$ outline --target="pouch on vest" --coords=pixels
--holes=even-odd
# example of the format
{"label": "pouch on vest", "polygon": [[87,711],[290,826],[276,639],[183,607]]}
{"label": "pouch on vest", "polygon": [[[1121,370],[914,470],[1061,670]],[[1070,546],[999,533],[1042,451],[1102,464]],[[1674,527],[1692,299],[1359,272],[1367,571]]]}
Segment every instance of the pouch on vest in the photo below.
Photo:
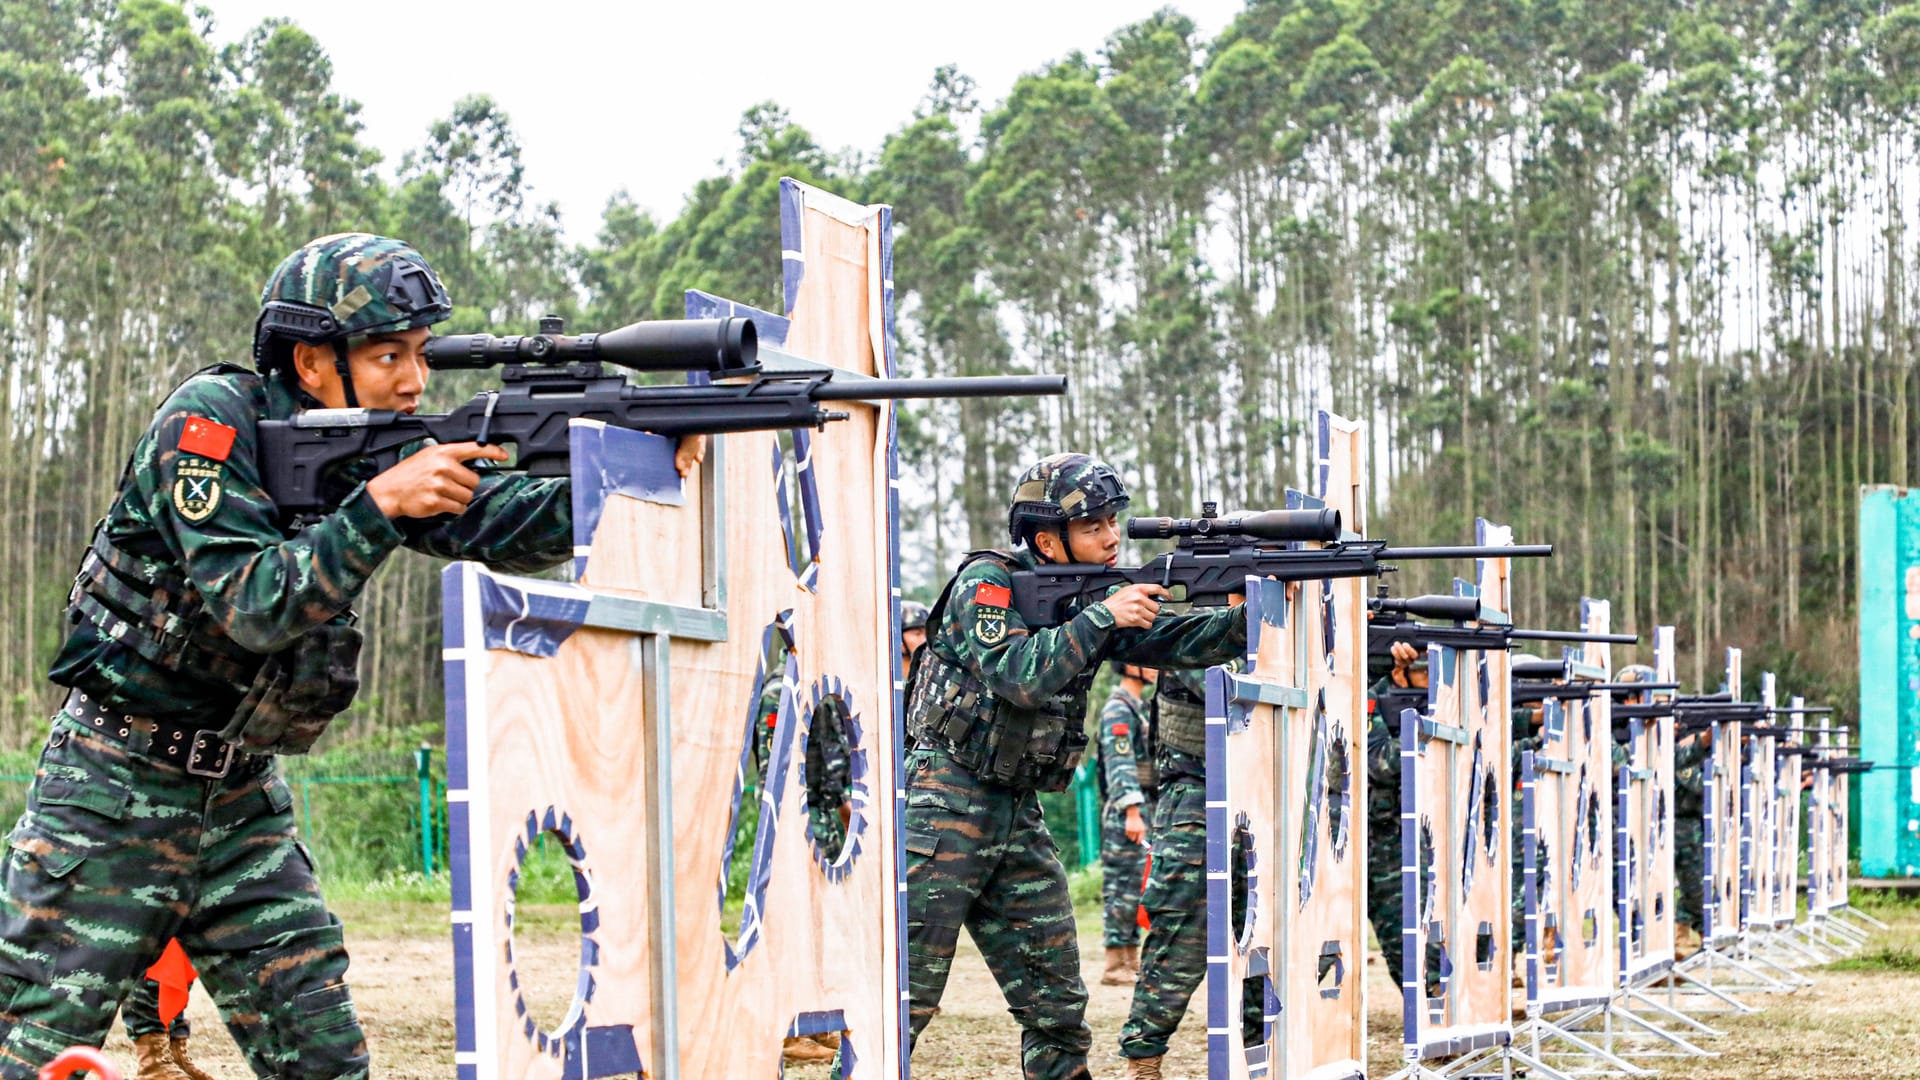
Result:
{"label": "pouch on vest", "polygon": [[334,718],[350,705],[359,687],[357,665],[363,639],[350,614],[326,624],[303,636],[298,642],[266,659],[237,709],[219,735],[250,753],[302,754],[308,751]]}

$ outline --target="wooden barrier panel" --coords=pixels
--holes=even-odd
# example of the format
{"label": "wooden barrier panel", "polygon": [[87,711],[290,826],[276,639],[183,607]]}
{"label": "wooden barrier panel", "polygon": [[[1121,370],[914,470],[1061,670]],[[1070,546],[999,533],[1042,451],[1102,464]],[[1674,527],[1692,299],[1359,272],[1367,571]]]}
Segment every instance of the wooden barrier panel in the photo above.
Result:
{"label": "wooden barrier panel", "polygon": [[[1812,772],[1812,786],[1808,803],[1809,858],[1808,883],[1808,907],[1810,915],[1823,916],[1846,905],[1847,885],[1847,805],[1844,775],[1825,768],[1814,768]],[[1824,758],[1836,749],[1843,755],[1846,732],[1832,729],[1829,716],[1822,715],[1814,746]],[[1835,733],[1839,735],[1839,744],[1834,739]]]}
{"label": "wooden barrier panel", "polygon": [[[1249,639],[1245,673],[1211,668],[1207,682],[1208,1068],[1212,1080],[1266,1076],[1323,1080],[1364,1076],[1365,814],[1364,768],[1366,615],[1364,579],[1288,584],[1248,579]],[[1316,427],[1316,499],[1289,492],[1289,508],[1328,506],[1339,510],[1350,535],[1365,536],[1365,427],[1321,412]],[[1244,902],[1235,904],[1235,880],[1244,883]]]}
{"label": "wooden barrier panel", "polygon": [[[1676,918],[1672,908],[1675,886],[1675,771],[1674,720],[1670,715],[1649,720],[1633,719],[1628,727],[1629,762],[1618,771],[1616,912],[1620,984],[1632,985],[1671,966],[1675,960]],[[1675,627],[1661,625],[1654,630],[1654,683],[1675,682]],[[1674,691],[1655,691],[1634,696],[1633,704],[1649,704],[1674,697]]]}
{"label": "wooden barrier panel", "polygon": [[[1742,725],[1736,720],[1715,722],[1711,730],[1712,747],[1704,768],[1704,885],[1703,940],[1710,944],[1738,938],[1741,928],[1739,912],[1743,876],[1740,797]],[[1726,690],[1737,701],[1739,696],[1741,649],[1727,649]]]}
{"label": "wooden barrier panel", "polygon": [[[885,404],[843,402],[851,417],[809,437],[755,432],[716,438],[699,483],[679,484],[667,440],[581,421],[572,430],[577,585],[510,577],[459,563],[445,575],[450,824],[453,851],[457,1061],[460,1076],[529,1078],[778,1076],[785,1036],[841,1032],[843,1076],[905,1076],[904,863],[895,767],[900,758],[893,416]],[[781,183],[787,315],[753,312],[705,295],[689,296],[689,314],[753,313],[765,347],[865,375],[890,375],[890,223],[885,207],[860,207],[791,181]],[[557,844],[572,865],[579,897],[581,947],[572,1005],[553,1028],[542,1027],[525,999],[527,950],[514,950],[515,897],[525,859],[541,843]],[[845,835],[807,811],[809,747],[835,731],[846,745]],[[763,721],[762,680],[779,675],[778,707],[758,788],[756,842],[743,842],[743,801]],[[737,931],[722,926],[727,871],[744,860],[748,888]]]}
{"label": "wooden barrier panel", "polygon": [[[1770,928],[1775,924],[1778,895],[1778,851],[1780,846],[1777,783],[1777,736],[1769,732],[1748,730],[1743,753],[1742,828],[1744,883],[1742,893],[1741,922],[1743,929]],[[1776,704],[1776,680],[1773,672],[1761,673],[1760,701],[1770,711]]]}
{"label": "wooden barrier panel", "polygon": [[[1615,985],[1616,948],[1606,921],[1612,917],[1614,810],[1610,695],[1598,694],[1565,702],[1544,701],[1541,749],[1521,756],[1526,845],[1527,1010],[1532,1017],[1608,1001]],[[1566,649],[1576,680],[1603,682],[1611,678],[1610,646],[1602,642]],[[1583,598],[1581,629],[1598,635],[1610,632],[1608,602]]]}
{"label": "wooden barrier panel", "polygon": [[[1774,790],[1777,803],[1778,841],[1775,847],[1775,897],[1773,908],[1775,929],[1791,926],[1797,919],[1800,882],[1802,811],[1801,781],[1806,740],[1802,732],[1796,731],[1781,739],[1776,764]],[[1790,699],[1789,717],[1793,728],[1804,727],[1804,698],[1796,696]]]}
{"label": "wooden barrier panel", "polygon": [[[1426,717],[1408,708],[1400,716],[1402,851],[1414,853],[1403,873],[1403,1027],[1405,1060],[1416,1062],[1509,1043],[1513,1029],[1509,999],[1512,974],[1512,831],[1509,823],[1511,779],[1511,660],[1507,650],[1460,650],[1433,644],[1428,651],[1429,701]],[[1478,597],[1482,624],[1511,624],[1510,559],[1479,559],[1475,585],[1455,581],[1454,595]],[[1511,546],[1511,528],[1477,521],[1477,545]]]}

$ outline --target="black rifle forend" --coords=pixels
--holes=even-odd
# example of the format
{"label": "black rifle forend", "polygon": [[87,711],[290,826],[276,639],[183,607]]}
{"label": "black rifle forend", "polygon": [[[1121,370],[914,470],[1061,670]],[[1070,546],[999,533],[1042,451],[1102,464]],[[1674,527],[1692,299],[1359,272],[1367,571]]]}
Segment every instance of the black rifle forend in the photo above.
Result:
{"label": "black rifle forend", "polygon": [[748,375],[759,371],[757,333],[750,317],[644,321],[602,333],[564,334],[562,320],[551,316],[542,319],[539,334],[498,337],[488,334],[448,335],[430,340],[424,349],[429,367],[436,369],[484,369],[505,364],[544,364],[605,363],[643,372],[698,371],[718,376]]}
{"label": "black rifle forend", "polygon": [[[1338,513],[1309,510],[1303,518],[1300,511],[1263,511],[1221,520],[1208,502],[1200,519],[1180,522],[1175,519],[1137,519],[1128,526],[1132,537],[1173,537],[1176,548],[1137,567],[1111,567],[1099,564],[1045,564],[1012,573],[1011,604],[1029,628],[1039,629],[1067,622],[1071,601],[1098,602],[1115,589],[1134,584],[1159,585],[1167,590],[1165,601],[1203,607],[1226,606],[1233,595],[1243,593],[1249,577],[1297,581],[1374,576],[1391,571],[1395,559],[1454,559],[1551,556],[1551,545],[1462,547],[1390,548],[1384,540],[1331,540],[1318,549],[1299,546],[1302,542],[1268,534],[1312,531],[1325,536],[1330,522],[1337,535]],[[1220,521],[1239,522],[1238,531],[1221,533]]]}
{"label": "black rifle forend", "polygon": [[[538,476],[566,476],[570,451],[569,421],[581,418],[666,437],[822,427],[849,414],[822,409],[820,402],[893,400],[933,397],[1061,395],[1066,386],[1065,376],[1035,375],[929,379],[876,379],[822,367],[760,372],[751,319],[643,324],[606,334],[566,338],[550,333],[552,359],[505,364],[499,389],[483,391],[451,413],[417,414],[375,409],[308,409],[287,420],[268,420],[258,423],[258,459],[264,486],[283,518],[311,520],[333,509],[324,492],[336,467],[364,457],[379,471],[394,466],[411,445],[425,440],[513,445],[516,454],[511,467]],[[602,368],[603,361],[644,370],[696,370],[738,381],[634,386],[621,373]],[[466,358],[524,354],[529,339],[440,338],[428,344],[429,354],[442,341]],[[683,325],[697,327],[683,341],[664,329]],[[487,366],[461,363],[448,354],[436,366]],[[543,329],[558,330],[558,320],[543,320]]]}
{"label": "black rifle forend", "polygon": [[1624,687],[1637,687],[1645,684],[1571,681],[1567,682],[1527,681],[1516,680],[1512,685],[1511,700],[1513,704],[1530,704],[1549,699],[1566,700],[1576,700],[1601,695],[1609,695]]}
{"label": "black rifle forend", "polygon": [[[1439,645],[1465,650],[1511,650],[1515,641],[1532,640],[1634,644],[1639,640],[1636,635],[1519,629],[1505,624],[1460,625],[1480,618],[1479,598],[1433,595],[1398,598],[1386,596],[1382,585],[1382,594],[1369,599],[1369,653],[1371,657],[1390,656],[1393,644],[1405,642],[1424,652],[1427,645]],[[1413,618],[1445,619],[1456,625],[1415,622]]]}

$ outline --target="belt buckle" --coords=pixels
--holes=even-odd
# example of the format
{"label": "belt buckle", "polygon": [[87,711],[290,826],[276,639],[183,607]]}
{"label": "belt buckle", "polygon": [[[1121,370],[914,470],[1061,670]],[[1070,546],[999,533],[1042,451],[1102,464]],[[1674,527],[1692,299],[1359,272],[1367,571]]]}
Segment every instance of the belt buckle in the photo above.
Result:
{"label": "belt buckle", "polygon": [[[229,774],[236,748],[234,744],[221,739],[216,729],[200,729],[195,731],[188,759],[184,767],[188,774],[209,779],[223,779]],[[209,744],[217,745],[222,751],[217,766],[201,766],[201,761],[209,752]]]}

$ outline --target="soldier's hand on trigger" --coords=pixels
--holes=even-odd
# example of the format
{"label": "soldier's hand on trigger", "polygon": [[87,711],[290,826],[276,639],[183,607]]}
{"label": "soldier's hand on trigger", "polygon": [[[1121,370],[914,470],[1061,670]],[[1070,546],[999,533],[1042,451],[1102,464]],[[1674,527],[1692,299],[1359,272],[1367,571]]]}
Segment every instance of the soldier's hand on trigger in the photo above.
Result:
{"label": "soldier's hand on trigger", "polygon": [[1126,807],[1124,821],[1124,830],[1128,841],[1137,844],[1144,842],[1146,831],[1146,826],[1138,804]]}
{"label": "soldier's hand on trigger", "polygon": [[510,457],[505,447],[468,442],[434,444],[412,454],[367,482],[367,490],[387,518],[429,518],[444,514],[460,514],[468,507],[480,475],[464,463],[474,459],[505,461]]}
{"label": "soldier's hand on trigger", "polygon": [[1151,627],[1160,609],[1160,600],[1169,594],[1163,586],[1149,583],[1136,583],[1122,587],[1102,601],[1113,616],[1118,627],[1143,629]]}

